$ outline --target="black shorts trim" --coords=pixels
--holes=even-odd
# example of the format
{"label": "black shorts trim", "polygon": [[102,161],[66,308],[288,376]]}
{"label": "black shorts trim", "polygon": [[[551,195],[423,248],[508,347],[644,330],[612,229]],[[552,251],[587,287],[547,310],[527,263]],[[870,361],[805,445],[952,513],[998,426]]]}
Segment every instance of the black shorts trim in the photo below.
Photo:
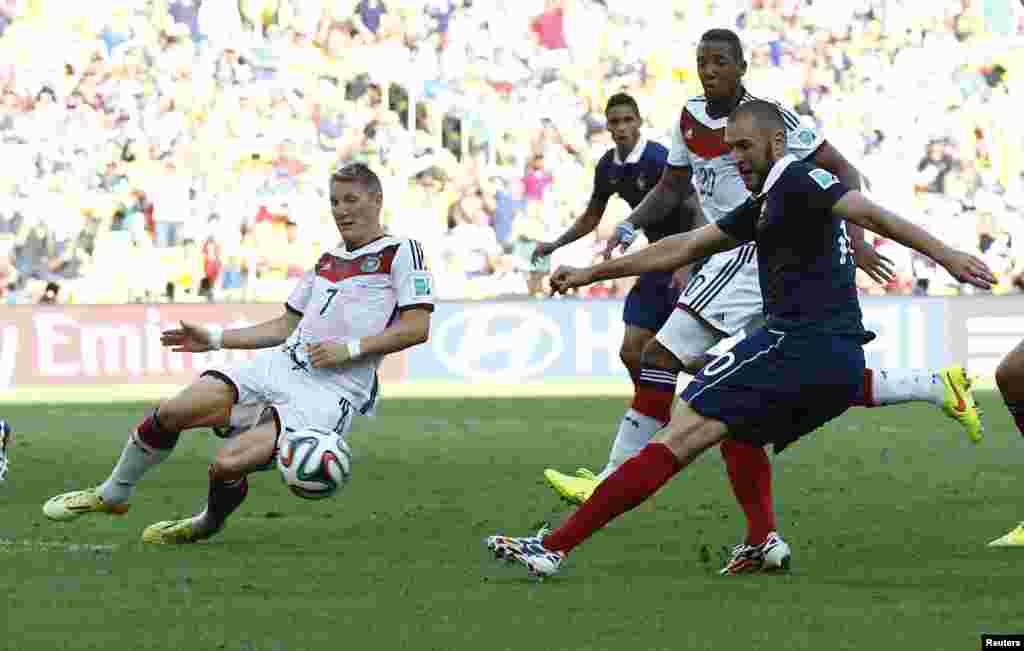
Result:
{"label": "black shorts trim", "polygon": [[432,313],[436,307],[434,305],[426,303],[416,303],[403,306],[397,307],[397,311],[400,313],[408,310],[417,309],[423,309],[427,311]]}
{"label": "black shorts trim", "polygon": [[218,379],[224,382],[230,386],[234,393],[233,404],[238,404],[240,395],[239,389],[234,380],[222,372],[215,370],[208,370],[201,373],[200,377],[210,376]]}
{"label": "black shorts trim", "polygon": [[299,316],[303,316],[303,312],[295,308],[286,302],[285,305],[286,311]]}

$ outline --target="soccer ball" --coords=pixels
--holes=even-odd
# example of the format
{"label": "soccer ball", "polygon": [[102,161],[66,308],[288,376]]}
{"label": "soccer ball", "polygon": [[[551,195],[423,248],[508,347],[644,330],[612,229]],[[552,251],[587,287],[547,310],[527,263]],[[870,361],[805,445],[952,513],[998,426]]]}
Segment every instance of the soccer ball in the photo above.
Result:
{"label": "soccer ball", "polygon": [[351,450],[343,437],[335,432],[314,427],[285,433],[279,446],[277,465],[283,480],[293,494],[305,499],[322,499],[332,496],[349,481],[351,469]]}

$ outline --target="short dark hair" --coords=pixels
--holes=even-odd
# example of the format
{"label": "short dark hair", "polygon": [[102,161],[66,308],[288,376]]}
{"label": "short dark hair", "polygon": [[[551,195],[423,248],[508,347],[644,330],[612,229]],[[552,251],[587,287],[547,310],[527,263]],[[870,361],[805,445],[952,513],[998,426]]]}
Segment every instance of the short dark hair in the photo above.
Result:
{"label": "short dark hair", "polygon": [[378,176],[366,163],[354,162],[345,165],[332,173],[330,180],[331,184],[337,182],[354,183],[360,185],[367,191],[380,197],[384,196],[381,182]]}
{"label": "short dark hair", "polygon": [[612,95],[608,100],[606,104],[605,111],[606,113],[614,107],[617,106],[629,106],[635,111],[638,116],[640,115],[638,104],[634,98],[629,94],[620,92]]}
{"label": "short dark hair", "polygon": [[775,103],[763,100],[753,100],[740,104],[732,113],[729,118],[729,122],[733,123],[740,117],[747,115],[752,117],[757,128],[762,129],[786,131],[786,124],[779,107]]}
{"label": "short dark hair", "polygon": [[699,42],[711,41],[716,42],[721,42],[729,44],[733,55],[738,63],[743,63],[744,57],[742,43],[738,35],[733,31],[729,29],[719,28],[714,28],[703,33]]}

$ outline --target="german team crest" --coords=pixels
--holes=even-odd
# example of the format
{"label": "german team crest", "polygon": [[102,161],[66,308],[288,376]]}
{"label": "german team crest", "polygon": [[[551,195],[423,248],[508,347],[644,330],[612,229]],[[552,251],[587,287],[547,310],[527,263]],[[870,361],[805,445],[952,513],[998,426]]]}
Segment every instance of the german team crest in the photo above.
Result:
{"label": "german team crest", "polygon": [[379,270],[381,266],[381,259],[377,256],[370,256],[363,260],[360,265],[360,271],[364,273],[373,273]]}

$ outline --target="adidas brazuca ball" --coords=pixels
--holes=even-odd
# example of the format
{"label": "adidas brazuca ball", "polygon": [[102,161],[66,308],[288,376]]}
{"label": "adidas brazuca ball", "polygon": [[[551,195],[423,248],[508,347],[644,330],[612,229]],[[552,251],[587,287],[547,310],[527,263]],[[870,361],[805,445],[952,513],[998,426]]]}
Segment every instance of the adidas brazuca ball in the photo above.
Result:
{"label": "adidas brazuca ball", "polygon": [[308,428],[293,432],[287,432],[282,436],[277,457],[277,465],[282,478],[292,493],[305,499],[322,499],[332,496],[349,481],[351,469],[351,451],[345,439],[335,432],[317,428]]}

